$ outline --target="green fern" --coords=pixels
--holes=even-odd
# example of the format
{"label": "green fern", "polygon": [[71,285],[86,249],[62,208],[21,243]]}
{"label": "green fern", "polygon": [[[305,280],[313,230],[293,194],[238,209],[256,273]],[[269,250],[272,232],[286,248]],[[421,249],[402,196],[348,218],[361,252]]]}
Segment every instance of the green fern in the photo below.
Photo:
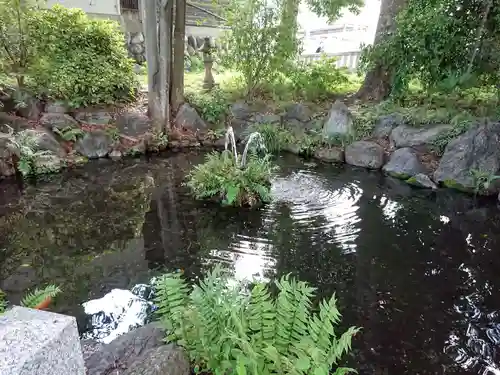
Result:
{"label": "green fern", "polygon": [[4,292],[0,289],[0,314],[4,313],[7,307],[6,296]]}
{"label": "green fern", "polygon": [[49,285],[42,289],[36,289],[32,292],[28,292],[21,302],[21,306],[31,308],[35,307],[44,301],[48,298],[53,298],[61,293],[61,289],[54,285]]}
{"label": "green fern", "polygon": [[[215,374],[245,374],[258,375],[279,374],[302,375],[307,374],[328,375],[332,367],[337,365],[343,354],[350,350],[352,337],[359,331],[354,326],[338,337],[335,331],[341,317],[336,305],[335,295],[327,301],[322,301],[316,314],[311,313],[315,290],[306,283],[286,276],[275,282],[279,294],[273,299],[267,283],[256,283],[248,293],[243,283],[230,280],[228,271],[218,266],[190,291],[179,274],[166,274],[156,283],[158,313],[169,331],[168,340],[175,341],[186,349],[199,371],[205,371]],[[335,369],[335,374],[344,374],[354,370],[340,367]]]}

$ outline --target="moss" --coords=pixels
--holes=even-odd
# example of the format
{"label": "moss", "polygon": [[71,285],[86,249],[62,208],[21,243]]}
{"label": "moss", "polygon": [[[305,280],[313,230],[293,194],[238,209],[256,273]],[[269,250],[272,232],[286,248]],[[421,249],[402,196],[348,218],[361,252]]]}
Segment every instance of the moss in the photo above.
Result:
{"label": "moss", "polygon": [[459,183],[454,180],[450,179],[448,179],[443,181],[443,185],[448,188],[457,190],[463,192],[467,193],[471,193],[474,191],[470,188],[468,188]]}
{"label": "moss", "polygon": [[405,173],[388,172],[388,174],[392,177],[403,180],[406,180],[410,178],[410,175]]}
{"label": "moss", "polygon": [[407,183],[411,185],[420,185],[415,177],[414,176],[407,179],[406,180]]}

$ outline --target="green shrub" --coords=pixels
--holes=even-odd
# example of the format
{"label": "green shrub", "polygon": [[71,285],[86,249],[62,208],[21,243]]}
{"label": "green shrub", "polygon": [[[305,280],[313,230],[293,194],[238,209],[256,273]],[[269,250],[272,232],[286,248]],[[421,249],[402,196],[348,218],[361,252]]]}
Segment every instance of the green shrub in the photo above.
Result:
{"label": "green shrub", "polygon": [[196,199],[214,198],[226,205],[241,206],[253,206],[261,201],[266,202],[270,200],[270,191],[272,174],[275,169],[271,161],[269,156],[259,157],[254,154],[250,154],[246,164],[242,167],[239,162],[229,151],[221,152],[214,152],[207,155],[204,163],[196,166],[190,173],[188,177],[187,185],[191,190]]}
{"label": "green shrub", "polygon": [[106,103],[110,104],[122,100],[130,99],[138,85],[133,69],[133,62],[128,57],[124,42],[124,36],[116,22],[105,20],[90,19],[81,9],[68,9],[60,6],[56,6],[51,9],[35,12],[31,21],[31,34],[37,43],[38,58],[37,62],[30,71],[30,76],[37,92],[44,94],[50,97],[64,100],[74,107]]}
{"label": "green shrub", "polygon": [[317,100],[326,99],[350,82],[348,72],[345,68],[337,68],[335,58],[330,58],[322,57],[320,60],[309,63],[300,63],[293,67],[287,75],[290,80],[293,91],[299,96],[309,100]]}
{"label": "green shrub", "polygon": [[260,124],[254,124],[248,127],[245,132],[247,136],[254,132],[258,132],[262,136],[267,150],[272,153],[277,153],[284,149],[289,142],[290,142],[292,138],[292,134],[286,129],[282,126],[274,124],[267,124],[264,123]]}
{"label": "green shrub", "polygon": [[[243,282],[230,283],[228,272],[217,267],[190,291],[179,273],[163,275],[156,284],[158,311],[169,333],[168,339],[176,342],[187,350],[191,360],[196,366],[195,371],[217,374],[246,374],[257,375],[280,374],[305,374],[328,375],[331,369],[351,347],[351,339],[359,330],[352,327],[338,337],[334,327],[339,324],[341,316],[336,306],[335,296],[321,302],[317,313],[311,313],[315,288],[287,276],[274,283],[279,292],[275,298],[271,297],[269,285],[262,282],[255,283],[248,294]],[[334,374],[343,374],[354,370],[338,367]]]}
{"label": "green shrub", "polygon": [[219,124],[223,122],[228,112],[229,105],[229,101],[225,93],[219,89],[215,89],[209,92],[185,92],[186,99],[198,112],[204,120],[212,124]]}
{"label": "green shrub", "polygon": [[[54,285],[49,285],[42,289],[38,289],[38,288],[31,292],[27,293],[25,297],[21,300],[21,306],[31,308],[35,308],[47,299],[51,299],[61,293],[60,288]],[[4,292],[0,289],[0,314],[4,313],[7,307],[6,296]]]}

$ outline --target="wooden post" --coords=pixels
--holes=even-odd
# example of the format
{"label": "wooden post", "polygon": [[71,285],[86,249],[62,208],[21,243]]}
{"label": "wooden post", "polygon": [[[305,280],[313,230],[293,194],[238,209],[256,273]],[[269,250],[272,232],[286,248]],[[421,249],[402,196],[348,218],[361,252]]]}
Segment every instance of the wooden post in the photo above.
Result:
{"label": "wooden post", "polygon": [[159,94],[159,89],[160,79],[159,75],[158,46],[157,17],[157,9],[155,0],[142,0],[140,3],[143,22],[146,52],[146,57],[148,72],[148,105],[149,115],[152,119],[156,130],[160,132],[163,131],[163,122],[164,118],[161,106],[161,100]]}
{"label": "wooden post", "polygon": [[176,0],[176,2],[174,36],[174,59],[172,83],[172,106],[174,111],[177,111],[180,106],[184,101],[184,73],[185,51],[185,34],[186,12],[186,0]]}
{"label": "wooden post", "polygon": [[170,128],[170,94],[171,80],[172,58],[172,36],[173,4],[173,0],[158,0],[160,5],[159,14],[159,43],[160,77],[159,94],[161,103],[162,123],[162,131],[165,131]]}

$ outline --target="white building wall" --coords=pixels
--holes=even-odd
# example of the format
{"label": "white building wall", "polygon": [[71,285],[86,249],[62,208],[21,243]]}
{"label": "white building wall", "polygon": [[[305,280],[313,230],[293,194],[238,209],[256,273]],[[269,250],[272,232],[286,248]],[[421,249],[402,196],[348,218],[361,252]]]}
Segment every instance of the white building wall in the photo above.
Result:
{"label": "white building wall", "polygon": [[56,4],[59,4],[68,8],[77,8],[81,9],[87,13],[99,15],[116,16],[120,16],[120,4],[119,0],[47,0],[47,6],[51,7]]}

